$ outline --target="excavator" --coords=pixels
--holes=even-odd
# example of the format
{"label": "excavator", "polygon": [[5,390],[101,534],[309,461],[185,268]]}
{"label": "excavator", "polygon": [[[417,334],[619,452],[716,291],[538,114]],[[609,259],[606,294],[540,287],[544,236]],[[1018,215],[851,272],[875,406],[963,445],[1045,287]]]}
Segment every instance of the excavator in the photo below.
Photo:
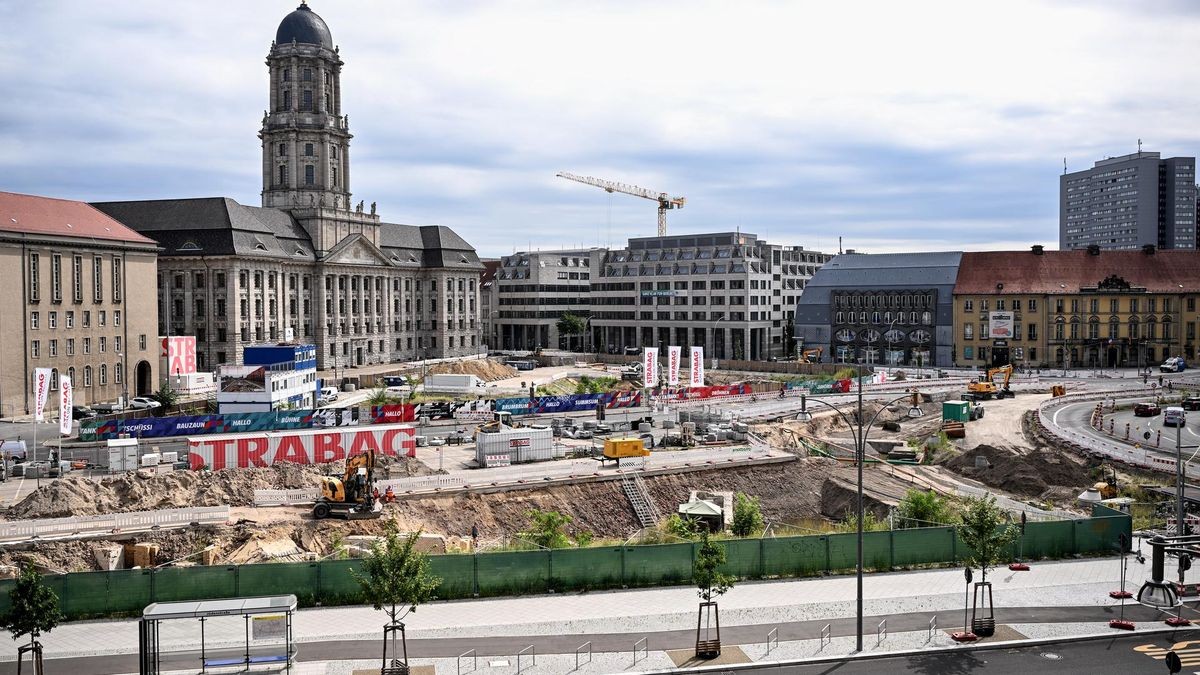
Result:
{"label": "excavator", "polygon": [[798,361],[800,363],[819,363],[823,352],[823,348],[815,348],[813,349],[809,349],[803,350]]}
{"label": "excavator", "polygon": [[[1001,399],[1015,396],[1009,387],[1013,369],[1011,363],[1003,366],[987,370],[985,375],[979,377],[978,381],[968,383],[968,399],[978,399],[989,400],[994,396]],[[1004,377],[1001,386],[997,387],[994,377],[1002,373]]]}
{"label": "excavator", "polygon": [[346,461],[346,469],[343,477],[325,476],[320,479],[321,495],[313,506],[312,514],[315,519],[335,517],[351,520],[377,518],[382,514],[382,505],[374,496],[376,455],[375,450],[367,449],[364,453],[351,456]]}

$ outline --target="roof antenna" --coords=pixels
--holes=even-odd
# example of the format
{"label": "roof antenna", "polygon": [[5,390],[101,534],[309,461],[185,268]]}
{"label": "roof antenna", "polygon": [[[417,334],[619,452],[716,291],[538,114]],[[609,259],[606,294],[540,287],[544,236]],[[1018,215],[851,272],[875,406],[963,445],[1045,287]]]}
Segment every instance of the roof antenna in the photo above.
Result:
{"label": "roof antenna", "polygon": [[1063,159],[1063,172],[1065,176],[1068,172],[1067,165],[1067,159],[1065,156]]}
{"label": "roof antenna", "polygon": [[1138,150],[1139,155],[1142,151],[1142,140],[1140,138],[1137,140]]}
{"label": "roof antenna", "polygon": [[838,236],[838,253],[839,255],[843,254],[842,241],[842,236]]}

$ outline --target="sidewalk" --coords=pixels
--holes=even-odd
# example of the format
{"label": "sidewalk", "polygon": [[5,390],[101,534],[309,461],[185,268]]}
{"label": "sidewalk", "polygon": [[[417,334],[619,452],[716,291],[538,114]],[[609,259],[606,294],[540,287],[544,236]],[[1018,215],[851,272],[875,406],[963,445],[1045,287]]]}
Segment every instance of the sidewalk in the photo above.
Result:
{"label": "sidewalk", "polygon": [[[438,672],[453,672],[455,655],[475,649],[479,655],[510,654],[507,666],[515,670],[517,651],[536,642],[540,672],[574,671],[574,648],[592,640],[595,660],[577,672],[590,673],[630,670],[634,642],[647,636],[648,652],[637,668],[672,667],[665,649],[686,649],[695,631],[697,600],[694,587],[677,587],[441,602],[421,606],[407,621],[410,651],[416,664],[438,662]],[[720,599],[722,629],[726,645],[741,644],[743,653],[755,660],[765,657],[767,632],[778,626],[779,646],[771,648],[771,660],[852,651],[855,581],[854,576],[741,583]],[[998,620],[1029,638],[1104,632],[1117,604],[1106,595],[1119,586],[1118,559],[1034,563],[1030,572],[1011,572],[1004,566],[992,572]],[[965,589],[962,568],[868,575],[864,580],[865,649],[888,650],[952,645],[944,631],[961,625]],[[384,621],[382,613],[362,606],[300,610],[293,619],[294,640],[299,643],[304,673],[349,673],[345,659],[374,655]],[[137,622],[133,620],[66,623],[44,638],[47,659],[137,653]],[[183,650],[195,647],[199,628],[192,622],[163,623],[160,638],[164,650]],[[206,636],[210,646],[242,644],[244,627],[239,617],[226,621],[209,621]],[[1129,586],[1135,593],[1149,570],[1129,559]],[[1127,615],[1149,622],[1156,614],[1138,606],[1127,605]],[[881,640],[877,635],[882,616],[893,626]],[[830,624],[830,641],[819,638],[823,625]],[[0,661],[13,661],[16,649],[0,655]],[[929,630],[929,620],[937,615],[937,628]]]}

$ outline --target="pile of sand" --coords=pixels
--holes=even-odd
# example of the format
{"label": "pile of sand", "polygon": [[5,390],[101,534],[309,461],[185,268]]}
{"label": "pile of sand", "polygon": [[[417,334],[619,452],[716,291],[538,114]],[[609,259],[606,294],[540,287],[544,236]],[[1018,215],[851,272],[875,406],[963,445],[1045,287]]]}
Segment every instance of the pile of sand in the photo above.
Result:
{"label": "pile of sand", "polygon": [[[954,472],[1017,495],[1054,499],[1068,493],[1076,493],[1085,486],[1090,485],[1088,468],[1085,464],[1064,453],[1046,449],[1021,452],[1012,449],[983,444],[949,459],[944,464]],[[987,459],[987,467],[977,466],[977,456]]]}
{"label": "pile of sand", "polygon": [[428,374],[468,374],[475,375],[484,381],[493,381],[514,377],[518,372],[515,368],[490,359],[476,359],[470,360],[449,362],[436,364],[428,369]]}

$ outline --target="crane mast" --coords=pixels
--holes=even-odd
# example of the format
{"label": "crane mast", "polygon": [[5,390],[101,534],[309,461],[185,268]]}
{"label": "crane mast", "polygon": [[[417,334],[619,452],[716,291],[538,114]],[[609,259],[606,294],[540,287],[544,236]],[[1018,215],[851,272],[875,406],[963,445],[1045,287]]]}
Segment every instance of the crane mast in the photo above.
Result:
{"label": "crane mast", "polygon": [[666,236],[666,210],[681,208],[686,204],[686,197],[670,197],[666,192],[657,192],[637,186],[590,177],[581,176],[565,172],[559,172],[555,176],[600,188],[610,193],[617,192],[658,202],[658,219],[657,230],[658,236]]}

